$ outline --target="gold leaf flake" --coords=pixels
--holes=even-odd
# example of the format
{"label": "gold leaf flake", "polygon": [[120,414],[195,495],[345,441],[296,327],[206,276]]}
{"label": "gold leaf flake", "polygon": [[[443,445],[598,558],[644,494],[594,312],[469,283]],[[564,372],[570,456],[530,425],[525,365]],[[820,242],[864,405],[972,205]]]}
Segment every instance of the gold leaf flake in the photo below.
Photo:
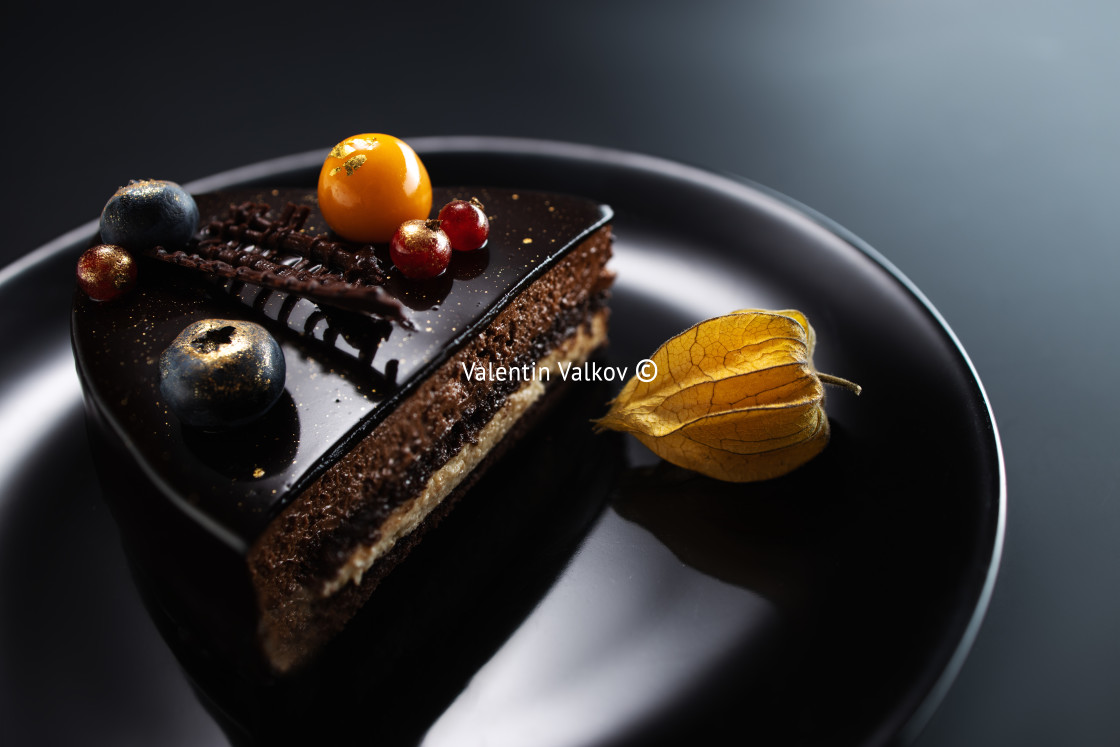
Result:
{"label": "gold leaf flake", "polygon": [[368,157],[364,154],[357,154],[346,160],[344,164],[347,176],[352,176],[356,170],[362,166],[366,161]]}
{"label": "gold leaf flake", "polygon": [[353,152],[355,149],[353,145],[347,140],[339,143],[328,153],[330,157],[341,159]]}

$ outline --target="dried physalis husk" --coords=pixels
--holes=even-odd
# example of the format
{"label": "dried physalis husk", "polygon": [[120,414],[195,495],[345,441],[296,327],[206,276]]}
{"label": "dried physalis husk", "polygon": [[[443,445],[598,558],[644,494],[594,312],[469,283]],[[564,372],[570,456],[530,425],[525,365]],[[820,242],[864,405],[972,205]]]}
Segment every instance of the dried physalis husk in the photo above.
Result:
{"label": "dried physalis husk", "polygon": [[596,422],[597,428],[630,432],[662,459],[718,479],[737,482],[764,480],[785,474],[819,454],[829,439],[829,425],[823,406],[823,382],[843,386],[858,394],[861,387],[848,381],[816,372],[811,361],[816,336],[805,315],[798,311],[743,310],[699,323],[665,343],[651,357],[658,373],[647,383],[632,377],[611,404],[608,414]]}

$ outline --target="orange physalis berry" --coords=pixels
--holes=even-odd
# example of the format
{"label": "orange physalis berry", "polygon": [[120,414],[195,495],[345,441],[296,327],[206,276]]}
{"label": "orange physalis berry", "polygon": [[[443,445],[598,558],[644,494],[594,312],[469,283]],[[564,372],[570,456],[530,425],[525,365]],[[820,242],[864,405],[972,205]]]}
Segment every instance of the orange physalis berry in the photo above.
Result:
{"label": "orange physalis berry", "polygon": [[386,134],[368,133],[346,138],[332,149],[325,160],[319,176],[318,195],[320,209],[329,226],[343,238],[358,242],[388,242],[403,221],[428,218],[432,202],[432,189],[428,173],[416,152],[402,140]]}

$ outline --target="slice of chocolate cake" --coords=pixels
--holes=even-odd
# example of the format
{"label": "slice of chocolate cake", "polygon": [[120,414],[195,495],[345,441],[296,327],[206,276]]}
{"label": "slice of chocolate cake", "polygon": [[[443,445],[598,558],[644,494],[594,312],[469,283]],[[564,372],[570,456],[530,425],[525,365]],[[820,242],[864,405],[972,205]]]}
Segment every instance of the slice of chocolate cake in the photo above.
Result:
{"label": "slice of chocolate cake", "polygon": [[[144,575],[164,613],[212,655],[279,674],[297,669],[345,625],[376,585],[535,417],[562,381],[559,365],[583,362],[606,341],[610,209],[584,199],[562,195],[480,188],[435,190],[435,209],[453,199],[479,198],[491,220],[489,242],[480,250],[454,253],[447,271],[432,280],[412,280],[395,271],[386,246],[353,244],[331,234],[318,211],[315,190],[248,190],[196,196],[203,228],[183,251],[145,251],[134,290],[106,302],[76,293],[71,331],[99,472],[136,572]],[[257,420],[225,429],[188,425],[173,411],[160,387],[160,356],[189,324],[210,319],[259,322],[279,343],[288,373],[279,401]],[[339,282],[358,272],[373,277],[376,289],[357,299]]]}

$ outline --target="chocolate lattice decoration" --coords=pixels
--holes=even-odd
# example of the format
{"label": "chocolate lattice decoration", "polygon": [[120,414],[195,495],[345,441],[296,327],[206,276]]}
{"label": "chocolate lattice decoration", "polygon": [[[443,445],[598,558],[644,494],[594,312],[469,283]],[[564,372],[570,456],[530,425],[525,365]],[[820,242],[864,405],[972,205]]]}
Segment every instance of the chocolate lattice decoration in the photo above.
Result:
{"label": "chocolate lattice decoration", "polygon": [[383,362],[383,370],[372,369],[377,352],[382,342],[391,335],[393,327],[389,320],[381,318],[370,319],[367,314],[319,304],[297,295],[235,280],[226,280],[223,285],[228,293],[260,314],[299,334],[306,340],[316,341],[342,354],[356,359],[381,377],[381,383],[393,384],[399,363],[392,359]]}
{"label": "chocolate lattice decoration", "polygon": [[388,319],[404,320],[402,305],[384,289],[385,273],[370,245],[355,247],[301,232],[311,209],[288,202],[274,221],[268,218],[268,204],[247,202],[231,207],[229,219],[211,222],[203,231],[199,241],[187,251],[171,251],[159,246],[146,253],[152,258],[211,275],[254,284],[308,298],[318,303],[368,313]]}

